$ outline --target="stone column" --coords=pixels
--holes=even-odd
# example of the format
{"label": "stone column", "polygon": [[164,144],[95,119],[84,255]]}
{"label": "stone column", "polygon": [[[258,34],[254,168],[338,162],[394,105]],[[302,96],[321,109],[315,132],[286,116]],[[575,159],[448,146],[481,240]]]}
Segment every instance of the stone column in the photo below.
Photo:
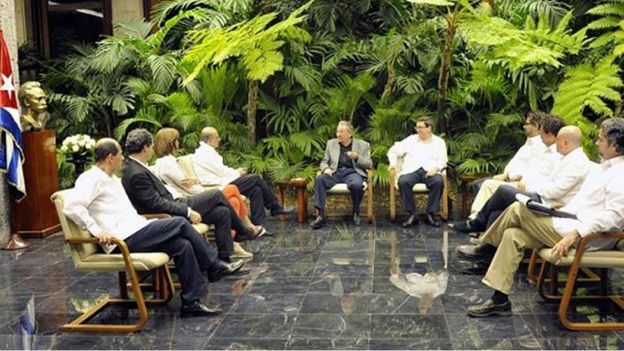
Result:
{"label": "stone column", "polygon": [[[4,38],[7,44],[12,66],[13,80],[17,87],[19,83],[19,77],[17,49],[16,30],[15,0],[0,0],[0,28],[2,29]],[[0,171],[0,246],[8,241],[11,235],[10,220],[10,202],[8,188],[5,174]]]}

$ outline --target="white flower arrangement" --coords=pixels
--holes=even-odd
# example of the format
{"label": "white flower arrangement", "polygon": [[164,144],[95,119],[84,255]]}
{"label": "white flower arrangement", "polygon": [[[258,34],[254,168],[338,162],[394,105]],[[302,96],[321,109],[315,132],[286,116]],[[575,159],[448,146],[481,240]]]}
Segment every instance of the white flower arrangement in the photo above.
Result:
{"label": "white flower arrangement", "polygon": [[89,135],[83,134],[77,134],[68,137],[65,139],[63,141],[60,149],[62,153],[69,155],[73,155],[78,156],[78,155],[85,156],[89,154],[94,150],[96,142]]}

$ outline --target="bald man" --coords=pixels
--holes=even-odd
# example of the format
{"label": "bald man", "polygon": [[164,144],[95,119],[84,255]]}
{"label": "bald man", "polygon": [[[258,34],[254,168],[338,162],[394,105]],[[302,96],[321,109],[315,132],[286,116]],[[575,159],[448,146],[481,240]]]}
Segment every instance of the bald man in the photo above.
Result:
{"label": "bald man", "polygon": [[[455,224],[453,228],[461,232],[476,232],[485,230],[490,227],[505,209],[516,201],[516,194],[521,193],[528,196],[534,200],[551,206],[560,207],[567,204],[579,190],[582,183],[592,169],[594,165],[584,153],[581,146],[582,140],[581,130],[575,126],[565,126],[560,129],[556,137],[556,150],[562,157],[557,160],[549,175],[530,177],[523,182],[517,183],[517,187],[508,186],[504,185],[498,188],[482,209],[477,214],[476,218],[462,223]],[[473,248],[466,246],[466,253],[458,248],[459,256],[470,256]]]}
{"label": "bald man", "polygon": [[246,169],[242,168],[235,169],[224,165],[222,156],[218,153],[217,148],[219,147],[221,139],[217,130],[212,127],[206,127],[201,130],[200,143],[192,157],[192,162],[194,170],[202,185],[215,185],[224,186],[230,184],[237,186],[241,194],[247,196],[250,202],[251,218],[251,222],[257,225],[263,224],[266,216],[265,209],[269,209],[272,216],[288,214],[292,212],[292,208],[287,209],[281,206],[268,185],[260,176],[253,174],[248,174]]}

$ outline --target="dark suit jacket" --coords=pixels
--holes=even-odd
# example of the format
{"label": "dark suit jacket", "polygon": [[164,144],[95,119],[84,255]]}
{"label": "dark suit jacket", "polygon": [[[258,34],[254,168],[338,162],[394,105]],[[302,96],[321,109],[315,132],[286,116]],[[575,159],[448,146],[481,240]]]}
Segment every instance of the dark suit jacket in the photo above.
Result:
{"label": "dark suit jacket", "polygon": [[150,171],[133,159],[129,158],[125,163],[123,168],[122,183],[127,194],[138,213],[165,213],[180,216],[186,218],[188,214],[188,205],[183,201],[176,201],[171,194],[165,187],[163,182]]}

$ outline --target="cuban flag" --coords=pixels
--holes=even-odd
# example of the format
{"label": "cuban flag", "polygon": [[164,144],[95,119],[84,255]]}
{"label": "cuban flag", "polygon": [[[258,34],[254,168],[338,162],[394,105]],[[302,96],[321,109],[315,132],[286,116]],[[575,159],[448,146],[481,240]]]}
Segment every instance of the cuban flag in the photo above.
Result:
{"label": "cuban flag", "polygon": [[6,173],[7,177],[7,182],[12,186],[15,199],[19,202],[26,196],[25,182],[22,165],[24,161],[23,146],[19,115],[17,94],[14,83],[8,49],[4,39],[2,31],[0,29],[0,171]]}

